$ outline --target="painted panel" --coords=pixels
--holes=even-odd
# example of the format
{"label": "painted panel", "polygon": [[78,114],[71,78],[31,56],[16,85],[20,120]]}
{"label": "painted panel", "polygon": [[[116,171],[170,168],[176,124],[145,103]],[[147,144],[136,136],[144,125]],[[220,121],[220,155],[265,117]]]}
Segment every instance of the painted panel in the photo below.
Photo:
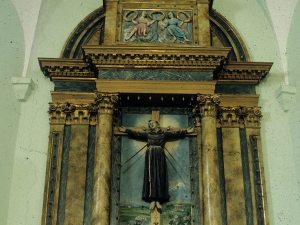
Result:
{"label": "painted panel", "polygon": [[[144,202],[141,200],[144,174],[144,163],[146,147],[143,149],[146,143],[132,140],[127,137],[123,137],[122,140],[121,166],[120,191],[120,224],[141,224],[146,225],[150,224],[150,216],[149,203]],[[186,137],[186,139],[169,142],[167,142],[165,146],[166,148],[165,153],[167,157],[167,163],[169,182],[169,189],[170,201],[163,205],[163,212],[161,215],[161,224],[173,224],[184,222],[190,225],[191,211],[191,195],[190,172],[189,145],[189,141]],[[160,115],[160,123],[161,127],[178,127],[186,128],[188,125],[188,115],[164,115]],[[122,119],[123,123],[123,126],[138,127],[147,126],[148,122],[151,118],[151,114],[124,114]],[[130,159],[138,150],[142,150],[137,155]]]}

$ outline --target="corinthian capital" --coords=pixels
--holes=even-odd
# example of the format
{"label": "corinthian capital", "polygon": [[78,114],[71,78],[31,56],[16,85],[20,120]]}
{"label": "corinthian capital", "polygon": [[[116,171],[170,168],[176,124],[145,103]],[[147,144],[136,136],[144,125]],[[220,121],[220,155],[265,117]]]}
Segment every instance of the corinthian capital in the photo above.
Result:
{"label": "corinthian capital", "polygon": [[206,116],[216,117],[217,113],[217,108],[220,102],[220,96],[218,95],[200,95],[200,93],[197,97],[197,101],[199,105],[199,112],[201,117],[208,117]]}
{"label": "corinthian capital", "polygon": [[87,104],[82,104],[62,103],[50,103],[49,109],[50,119],[50,123],[53,124],[95,124],[96,122],[94,112],[89,108],[91,107]]}
{"label": "corinthian capital", "polygon": [[95,103],[98,108],[99,113],[102,114],[111,114],[111,115],[116,111],[118,110],[118,107],[117,107],[119,99],[119,95],[115,93],[106,93],[96,92],[96,94]]}
{"label": "corinthian capital", "polygon": [[261,112],[259,107],[251,107],[239,106],[237,107],[220,107],[219,110],[218,120],[220,124],[221,127],[250,127],[255,128],[260,126],[260,124]]}
{"label": "corinthian capital", "polygon": [[259,107],[252,107],[248,109],[249,111],[249,112],[245,118],[245,127],[259,128],[260,126],[260,120],[262,116],[261,113],[261,108]]}
{"label": "corinthian capital", "polygon": [[66,103],[49,103],[49,110],[48,112],[50,116],[50,123],[55,124],[64,124],[66,123],[66,119],[70,117],[74,112],[76,110],[76,106],[72,105],[74,104]]}

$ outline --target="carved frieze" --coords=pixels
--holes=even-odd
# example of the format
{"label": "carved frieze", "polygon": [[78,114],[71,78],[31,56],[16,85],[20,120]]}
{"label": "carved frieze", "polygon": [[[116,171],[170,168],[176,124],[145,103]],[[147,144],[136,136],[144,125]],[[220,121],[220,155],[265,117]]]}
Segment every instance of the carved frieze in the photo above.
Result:
{"label": "carved frieze", "polygon": [[188,44],[193,43],[193,31],[192,26],[193,16],[193,11],[191,10],[127,10],[123,9],[123,29],[122,42],[137,42],[160,43],[183,43]]}
{"label": "carved frieze", "polygon": [[100,69],[124,69],[137,68],[141,69],[152,68],[177,69],[198,70],[208,70],[212,71],[223,64],[223,63],[227,58],[230,48],[223,48],[219,49],[215,48],[203,48],[201,49],[194,47],[185,48],[181,47],[169,47],[166,52],[166,48],[160,47],[152,48],[154,47],[124,46],[83,46],[84,53],[89,63]]}

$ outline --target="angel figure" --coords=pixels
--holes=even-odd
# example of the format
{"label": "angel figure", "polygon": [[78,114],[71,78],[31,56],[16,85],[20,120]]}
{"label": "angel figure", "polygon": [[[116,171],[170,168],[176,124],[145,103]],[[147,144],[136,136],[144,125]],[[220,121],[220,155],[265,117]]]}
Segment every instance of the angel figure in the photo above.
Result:
{"label": "angel figure", "polygon": [[168,14],[168,18],[170,19],[166,19],[164,22],[160,21],[160,24],[164,27],[166,28],[166,32],[168,37],[173,40],[171,41],[173,42],[177,41],[175,40],[189,42],[189,40],[186,33],[181,27],[183,25],[184,21],[182,21],[174,17],[174,13],[170,12]]}
{"label": "angel figure", "polygon": [[146,35],[150,30],[149,26],[155,22],[155,20],[149,21],[146,17],[148,16],[146,11],[143,11],[140,16],[136,20],[132,19],[131,22],[135,24],[136,26],[133,27],[129,34],[125,39],[125,41],[128,41],[135,33],[135,35],[137,38],[141,36],[146,36]]}

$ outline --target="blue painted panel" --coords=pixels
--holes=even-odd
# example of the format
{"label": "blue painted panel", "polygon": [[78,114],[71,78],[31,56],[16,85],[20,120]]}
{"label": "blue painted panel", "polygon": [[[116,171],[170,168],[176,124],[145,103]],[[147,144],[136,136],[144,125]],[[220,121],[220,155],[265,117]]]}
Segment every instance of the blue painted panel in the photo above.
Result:
{"label": "blue painted panel", "polygon": [[[131,159],[134,154],[144,147],[146,143],[130,139],[127,137],[122,137],[121,152],[121,166],[123,163],[120,173],[120,223],[127,221],[131,224],[135,224],[135,217],[143,218],[147,220],[143,224],[148,225],[150,221],[149,203],[144,202],[141,200],[144,174],[144,164],[146,147],[139,153]],[[168,224],[173,219],[190,221],[191,207],[191,196],[189,147],[190,143],[188,138],[184,139],[165,143],[168,169],[170,202],[163,205],[162,224]],[[170,126],[185,129],[188,125],[188,115],[173,115],[163,114],[160,116],[161,126],[163,127]],[[144,126],[147,127],[149,118],[151,120],[151,114],[123,114],[123,126],[138,127]],[[129,159],[131,160],[124,164]]]}

